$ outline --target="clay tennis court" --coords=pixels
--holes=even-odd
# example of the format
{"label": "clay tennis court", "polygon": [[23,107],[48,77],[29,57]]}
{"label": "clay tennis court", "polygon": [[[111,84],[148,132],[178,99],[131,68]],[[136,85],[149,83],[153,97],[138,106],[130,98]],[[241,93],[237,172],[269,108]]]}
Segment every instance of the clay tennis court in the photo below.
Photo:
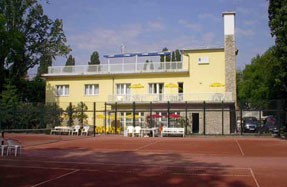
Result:
{"label": "clay tennis court", "polygon": [[5,138],[18,138],[24,147],[21,156],[8,156],[0,157],[0,186],[106,186],[178,186],[207,187],[211,186],[250,187],[287,187],[287,141],[273,138],[233,137],[192,137],[180,138],[176,137],[154,138],[135,138],[112,135],[99,135],[95,137],[90,136],[86,137],[52,135],[5,134]]}

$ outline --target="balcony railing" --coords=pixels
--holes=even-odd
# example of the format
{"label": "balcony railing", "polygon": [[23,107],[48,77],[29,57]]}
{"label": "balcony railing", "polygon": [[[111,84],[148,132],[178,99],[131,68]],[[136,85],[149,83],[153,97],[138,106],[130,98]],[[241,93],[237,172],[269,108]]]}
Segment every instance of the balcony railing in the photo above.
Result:
{"label": "balcony railing", "polygon": [[130,102],[168,102],[166,101],[175,102],[183,102],[187,101],[200,102],[204,101],[215,102],[223,102],[221,101],[228,102],[233,102],[232,96],[232,92],[226,92],[224,93],[201,93],[181,94],[145,94],[125,95],[109,95],[108,98],[108,102],[117,102],[121,103],[121,102],[125,103]]}
{"label": "balcony railing", "polygon": [[52,66],[48,68],[48,74],[45,75],[83,75],[104,74],[120,74],[137,73],[141,73],[164,72],[187,72],[188,68],[183,66],[183,62],[141,62],[135,63],[125,62],[127,63],[113,64],[90,65],[65,66]]}

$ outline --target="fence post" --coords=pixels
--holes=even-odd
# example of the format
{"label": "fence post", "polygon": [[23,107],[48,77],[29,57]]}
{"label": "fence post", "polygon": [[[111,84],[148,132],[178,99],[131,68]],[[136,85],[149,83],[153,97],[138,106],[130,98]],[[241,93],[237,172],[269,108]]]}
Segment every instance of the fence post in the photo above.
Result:
{"label": "fence post", "polygon": [[243,110],[241,106],[240,109],[240,133],[242,136],[243,132],[243,122],[242,119],[243,121],[242,113],[243,115]]}
{"label": "fence post", "polygon": [[96,130],[96,102],[94,102],[93,105],[93,130],[94,128],[93,132],[95,138]]}
{"label": "fence post", "polygon": [[105,101],[105,106],[104,119],[105,119],[104,124],[105,136],[106,134],[106,129],[107,123],[106,125],[107,118],[106,120],[107,109],[107,105]]}
{"label": "fence post", "polygon": [[222,101],[222,135],[224,135],[224,101]]}
{"label": "fence post", "polygon": [[150,124],[153,128],[154,126],[152,116],[152,102],[150,102],[150,123],[152,124]]}
{"label": "fence post", "polygon": [[206,103],[204,100],[203,105],[203,134],[204,136],[206,134],[205,130],[206,132]]}
{"label": "fence post", "polygon": [[133,126],[134,128],[136,124],[135,123],[135,114],[136,106],[134,101],[133,104],[133,108],[132,106],[133,112]]}
{"label": "fence post", "polygon": [[186,100],[185,105],[185,121],[186,119],[185,124],[185,136],[187,134],[187,130],[188,120],[188,115],[187,117],[188,113],[188,104]]}
{"label": "fence post", "polygon": [[170,102],[168,100],[167,106],[168,104],[168,109],[167,113],[168,117],[168,128],[170,124]]}
{"label": "fence post", "polygon": [[115,134],[117,134],[117,101],[115,104]]}
{"label": "fence post", "polygon": [[2,110],[1,101],[0,104],[0,130],[2,130]]}

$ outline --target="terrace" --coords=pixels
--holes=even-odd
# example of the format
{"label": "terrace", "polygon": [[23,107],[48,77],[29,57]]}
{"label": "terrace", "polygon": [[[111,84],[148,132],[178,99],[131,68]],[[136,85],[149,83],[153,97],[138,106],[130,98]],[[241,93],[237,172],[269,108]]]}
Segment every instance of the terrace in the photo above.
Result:
{"label": "terrace", "polygon": [[199,102],[203,101],[216,102],[223,102],[221,101],[228,102],[233,102],[232,96],[232,92],[227,92],[223,93],[199,93],[179,94],[142,94],[122,95],[109,95],[108,98],[108,102],[117,102],[121,103],[138,102],[181,102],[190,101]]}
{"label": "terrace", "polygon": [[[138,62],[138,57],[146,57],[163,56],[165,60],[167,55],[171,55],[171,52],[156,52],[152,53],[129,53],[110,55],[103,56],[108,59],[106,64],[94,65],[88,65],[66,66],[52,66],[48,68],[48,73],[43,76],[71,75],[99,75],[122,74],[133,74],[152,73],[175,72],[183,72],[185,73],[189,71],[187,65],[183,65],[182,61],[172,61],[166,62],[164,59],[164,62],[153,62],[149,61],[143,62]],[[123,60],[120,62],[111,62],[111,59],[115,58]],[[124,60],[129,57],[134,57],[135,60],[130,61]]]}

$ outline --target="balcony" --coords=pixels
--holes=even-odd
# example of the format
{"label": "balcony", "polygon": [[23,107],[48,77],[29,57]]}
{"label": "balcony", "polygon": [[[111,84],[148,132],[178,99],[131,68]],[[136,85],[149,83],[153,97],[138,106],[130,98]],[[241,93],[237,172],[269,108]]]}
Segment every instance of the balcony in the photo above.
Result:
{"label": "balcony", "polygon": [[226,92],[224,93],[200,93],[180,94],[145,94],[125,95],[109,95],[108,98],[108,102],[128,103],[133,102],[183,102],[187,101],[188,102],[204,102],[202,101],[211,102],[223,102],[221,101],[228,102],[235,102],[232,98],[232,93],[230,92]]}
{"label": "balcony", "polygon": [[135,63],[128,62],[124,63],[111,64],[89,65],[66,66],[52,66],[48,68],[48,74],[44,74],[44,76],[70,75],[95,75],[116,74],[125,74],[146,73],[150,73],[173,72],[188,72],[188,67],[183,66],[183,62],[139,62]]}

